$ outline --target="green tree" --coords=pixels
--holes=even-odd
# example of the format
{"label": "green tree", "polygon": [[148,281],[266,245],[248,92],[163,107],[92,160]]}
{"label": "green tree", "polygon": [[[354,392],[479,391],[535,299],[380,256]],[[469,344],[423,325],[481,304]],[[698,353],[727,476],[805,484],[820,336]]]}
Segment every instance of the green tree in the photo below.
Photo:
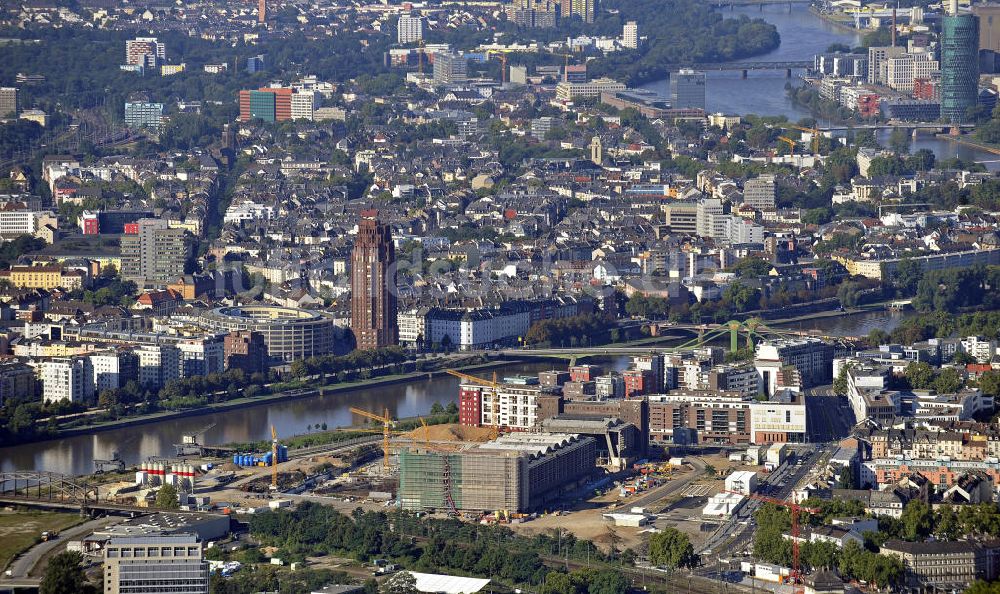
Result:
{"label": "green tree", "polygon": [[843,365],[840,370],[837,377],[834,381],[832,387],[834,391],[837,395],[843,396],[847,394],[849,387],[848,380],[849,366],[847,365]]}
{"label": "green tree", "polygon": [[910,362],[904,370],[904,376],[912,388],[919,389],[923,389],[930,388],[934,380],[934,369],[927,362]]}
{"label": "green tree", "polygon": [[667,527],[663,531],[651,535],[649,539],[649,559],[655,565],[675,568],[693,566],[696,560],[693,547],[687,535],[673,528]]}
{"label": "green tree", "polygon": [[544,582],[539,590],[540,594],[577,594],[577,587],[570,575],[557,571],[550,571],[546,576]]}
{"label": "green tree", "polygon": [[958,371],[953,368],[949,367],[942,370],[934,380],[932,385],[935,391],[941,394],[949,394],[957,392],[961,388],[963,381]]}
{"label": "green tree", "polygon": [[980,388],[984,394],[995,398],[1000,396],[1000,373],[993,371],[987,371],[980,376],[979,383]]}
{"label": "green tree", "polygon": [[902,291],[906,295],[911,295],[915,294],[918,286],[923,277],[923,267],[920,262],[909,258],[903,258],[897,265],[895,274],[893,280],[894,285]]}
{"label": "green tree", "polygon": [[926,503],[920,500],[915,499],[908,502],[904,508],[900,518],[902,532],[901,536],[907,540],[913,541],[924,538],[931,533],[934,525],[934,514],[932,508]]}
{"label": "green tree", "polygon": [[155,501],[156,507],[163,509],[178,509],[180,506],[177,489],[172,485],[162,485],[157,492]]}
{"label": "green tree", "polygon": [[39,594],[89,594],[96,593],[96,588],[88,582],[81,566],[83,559],[81,553],[68,551],[56,555],[50,561],[46,569],[39,586]]}

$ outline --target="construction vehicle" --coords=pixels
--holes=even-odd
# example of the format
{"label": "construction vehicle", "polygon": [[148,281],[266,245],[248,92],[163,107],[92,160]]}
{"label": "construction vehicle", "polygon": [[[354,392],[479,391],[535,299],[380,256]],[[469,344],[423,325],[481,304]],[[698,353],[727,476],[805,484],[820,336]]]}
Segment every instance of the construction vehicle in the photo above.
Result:
{"label": "construction vehicle", "polygon": [[794,502],[765,496],[757,494],[747,494],[734,491],[727,492],[746,496],[753,499],[789,509],[791,517],[791,534],[793,558],[789,579],[792,589],[792,594],[803,591],[799,588],[801,582],[800,557],[800,514],[804,512],[814,514],[821,513],[819,509],[801,505]]}
{"label": "construction vehicle", "polygon": [[390,459],[391,455],[390,444],[390,437],[392,433],[392,428],[395,424],[395,420],[390,417],[388,409],[384,408],[384,413],[380,416],[374,413],[353,407],[349,411],[370,420],[381,422],[383,426],[382,435],[383,433],[383,467],[387,472],[390,468]]}
{"label": "construction vehicle", "polygon": [[500,432],[499,419],[500,415],[499,394],[499,385],[495,371],[493,374],[492,380],[488,380],[453,370],[446,370],[447,373],[465,381],[492,388],[493,393],[491,399],[492,403],[491,426],[491,431],[489,435],[489,440],[494,440],[499,436]]}
{"label": "construction vehicle", "polygon": [[203,454],[203,449],[202,445],[199,441],[199,436],[204,436],[205,433],[216,426],[216,423],[212,423],[194,432],[181,435],[183,436],[180,444],[174,444],[175,450],[175,455],[179,457],[186,456],[199,456]]}

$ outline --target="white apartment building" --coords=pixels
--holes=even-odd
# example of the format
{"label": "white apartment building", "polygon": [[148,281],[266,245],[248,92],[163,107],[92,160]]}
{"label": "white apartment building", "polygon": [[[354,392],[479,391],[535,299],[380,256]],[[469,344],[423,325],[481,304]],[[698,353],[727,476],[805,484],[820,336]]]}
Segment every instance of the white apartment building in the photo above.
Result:
{"label": "white apartment building", "polygon": [[224,340],[218,336],[206,336],[208,337],[181,339],[175,343],[179,357],[179,376],[184,377],[190,377],[215,373],[221,373],[225,371]]}
{"label": "white apartment building", "polygon": [[424,18],[420,16],[407,13],[400,16],[397,22],[397,42],[402,45],[421,41],[423,38]]}
{"label": "white apartment building", "polygon": [[41,362],[40,366],[43,385],[43,402],[52,403],[61,401],[74,402],[86,402],[93,398],[93,383],[91,379],[93,371],[88,357],[78,356],[76,357],[58,358]]}
{"label": "white apartment building", "polygon": [[979,336],[969,336],[960,341],[962,351],[974,358],[980,363],[989,363],[997,350],[997,342],[994,340],[989,340]]}
{"label": "white apartment building", "polygon": [[176,346],[168,345],[142,345],[134,351],[139,358],[139,384],[145,387],[159,388],[167,383],[180,377],[180,351]]}
{"label": "white apartment building", "polygon": [[939,70],[938,62],[929,54],[905,54],[900,56],[890,57],[885,62],[886,73],[885,78],[885,85],[902,92],[913,93],[915,79],[928,77]]}
{"label": "white apartment building", "polygon": [[481,386],[463,385],[461,389],[467,393],[471,390],[478,392],[481,403],[482,426],[493,426],[494,407],[499,407],[499,427],[520,430],[534,429],[538,421],[537,398],[541,391],[541,387],[537,383],[537,378],[506,378],[503,384],[499,385],[499,395],[495,402],[495,393],[492,387]]}
{"label": "white apartment building", "polygon": [[696,217],[696,233],[699,237],[706,238],[721,238],[727,236],[727,217],[722,200],[715,198],[704,198],[698,201]]}
{"label": "white apartment building", "polygon": [[99,395],[102,391],[122,388],[130,379],[137,379],[138,369],[138,358],[132,352],[111,352],[95,353],[88,357],[93,370],[94,393]]}
{"label": "white apartment building", "polygon": [[268,220],[272,218],[274,214],[274,206],[259,204],[249,200],[245,200],[238,203],[233,203],[228,206],[224,218],[224,222],[228,224],[235,223],[251,222],[259,220]]}
{"label": "white apartment building", "polygon": [[316,92],[305,90],[299,90],[291,95],[290,104],[292,120],[304,120],[313,121],[316,101]]}
{"label": "white apartment building", "polygon": [[731,216],[727,218],[727,231],[726,235],[732,244],[762,244],[764,241],[764,227],[741,217]]}
{"label": "white apartment building", "polygon": [[627,21],[623,27],[622,46],[631,49],[636,49],[638,46],[639,37],[638,30],[638,26],[636,21]]}

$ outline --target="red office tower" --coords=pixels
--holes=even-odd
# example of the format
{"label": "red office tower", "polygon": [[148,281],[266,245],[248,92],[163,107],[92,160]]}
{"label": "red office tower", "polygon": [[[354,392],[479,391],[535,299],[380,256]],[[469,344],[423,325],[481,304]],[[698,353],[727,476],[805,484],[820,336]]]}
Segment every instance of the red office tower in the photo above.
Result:
{"label": "red office tower", "polygon": [[361,213],[357,237],[352,254],[351,267],[352,312],[351,323],[358,350],[370,350],[398,344],[397,305],[395,278],[395,252],[389,225],[378,222],[378,210],[366,210]]}

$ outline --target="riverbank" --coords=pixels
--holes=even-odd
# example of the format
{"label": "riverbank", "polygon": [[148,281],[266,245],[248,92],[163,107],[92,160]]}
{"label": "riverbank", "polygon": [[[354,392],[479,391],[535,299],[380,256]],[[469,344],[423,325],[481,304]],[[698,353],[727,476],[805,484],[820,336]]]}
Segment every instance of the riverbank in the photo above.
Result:
{"label": "riverbank", "polygon": [[839,29],[857,34],[862,34],[863,32],[857,29],[847,21],[837,19],[830,15],[821,12],[814,6],[810,5],[809,10],[814,16]]}
{"label": "riverbank", "polygon": [[996,155],[1000,155],[1000,147],[995,146],[968,139],[964,136],[953,136],[949,134],[936,134],[935,137],[942,140],[946,140],[954,143],[990,153]]}
{"label": "riverbank", "polygon": [[[22,443],[37,443],[125,428],[164,421],[193,417],[239,409],[248,408],[280,402],[284,402],[319,396],[334,395],[410,382],[421,379],[431,379],[445,375],[447,370],[441,369],[432,371],[411,372],[358,381],[333,384],[323,384],[312,388],[288,391],[249,398],[240,398],[218,403],[214,403],[193,409],[174,411],[164,411],[59,430],[55,434]],[[521,363],[518,359],[506,359],[467,365],[452,368],[466,373],[494,369]]]}

